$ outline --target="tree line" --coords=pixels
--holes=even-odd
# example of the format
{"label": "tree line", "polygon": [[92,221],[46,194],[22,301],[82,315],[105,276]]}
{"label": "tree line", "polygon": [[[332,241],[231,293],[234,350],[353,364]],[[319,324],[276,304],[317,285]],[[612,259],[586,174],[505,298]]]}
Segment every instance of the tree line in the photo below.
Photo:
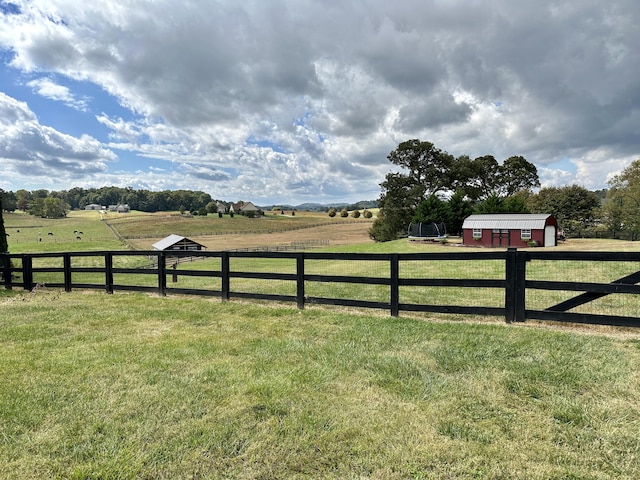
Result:
{"label": "tree line", "polygon": [[29,191],[22,189],[15,192],[2,192],[4,209],[10,211],[18,209],[23,210],[33,215],[48,218],[59,218],[65,216],[68,211],[76,209],[83,209],[88,205],[95,204],[107,207],[111,205],[126,204],[132,209],[146,212],[169,211],[188,211],[192,213],[215,213],[217,209],[217,202],[207,193],[199,191],[181,190],[169,190],[153,192],[146,190],[135,190],[129,187],[124,188],[112,186],[87,189],[76,187],[69,190],[57,191],[39,190]]}
{"label": "tree line", "polygon": [[[472,159],[467,155],[456,157],[436,147],[430,142],[413,139],[399,144],[397,148],[388,155],[388,160],[398,168],[387,174],[381,185],[382,191],[379,200],[380,212],[368,234],[376,241],[390,241],[405,235],[410,224],[421,222],[445,223],[448,233],[456,235],[460,233],[463,221],[469,214],[510,213],[552,213],[568,234],[578,235],[597,221],[600,211],[601,199],[597,194],[577,185],[544,188],[533,194],[533,189],[541,187],[536,167],[521,156],[512,156],[500,163],[491,154]],[[640,187],[639,183],[636,210],[640,214]],[[637,172],[640,179],[640,164]]]}

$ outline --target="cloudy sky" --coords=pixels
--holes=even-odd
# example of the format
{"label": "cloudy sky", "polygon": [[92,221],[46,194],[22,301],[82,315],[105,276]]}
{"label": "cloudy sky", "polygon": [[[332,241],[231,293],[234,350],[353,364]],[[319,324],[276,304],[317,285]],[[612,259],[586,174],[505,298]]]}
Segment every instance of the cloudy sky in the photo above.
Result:
{"label": "cloudy sky", "polygon": [[578,184],[593,190],[605,187],[608,178],[640,156],[640,5],[637,0],[395,0],[122,0],[0,0],[0,189],[59,190],[117,185],[153,190],[182,189],[200,190],[227,201],[248,200],[258,204],[373,200],[381,194],[379,185],[392,166],[385,157],[401,142],[413,138],[430,141],[453,155],[494,155],[499,162],[512,155],[522,155],[537,166],[543,186]]}

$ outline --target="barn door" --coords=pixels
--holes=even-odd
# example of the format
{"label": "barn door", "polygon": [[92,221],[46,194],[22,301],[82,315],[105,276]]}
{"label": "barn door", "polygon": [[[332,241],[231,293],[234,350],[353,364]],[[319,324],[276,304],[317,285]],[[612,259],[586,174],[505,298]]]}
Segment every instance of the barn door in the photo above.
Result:
{"label": "barn door", "polygon": [[544,233],[544,246],[546,247],[555,246],[557,245],[556,234],[556,229],[555,227],[551,225],[547,225],[545,228]]}
{"label": "barn door", "polygon": [[492,233],[491,246],[510,246],[510,230],[506,229],[493,229]]}

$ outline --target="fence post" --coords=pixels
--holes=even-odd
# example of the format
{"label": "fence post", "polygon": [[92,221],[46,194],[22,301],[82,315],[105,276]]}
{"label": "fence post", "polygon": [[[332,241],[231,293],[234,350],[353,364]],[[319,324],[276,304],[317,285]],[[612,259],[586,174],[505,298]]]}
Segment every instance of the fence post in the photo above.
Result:
{"label": "fence post", "polygon": [[221,257],[221,276],[222,274],[221,283],[221,297],[223,302],[228,301],[230,297],[230,265],[229,254],[226,252],[222,252]]}
{"label": "fence post", "polygon": [[164,251],[159,251],[157,255],[158,277],[158,293],[162,296],[166,296],[166,257]]}
{"label": "fence post", "polygon": [[4,287],[8,290],[12,290],[12,269],[11,260],[8,253],[0,253],[1,262],[3,267],[3,271]]}
{"label": "fence post", "polygon": [[505,280],[506,284],[505,289],[505,321],[508,323],[515,321],[516,311],[516,265],[517,249],[513,247],[509,247],[507,250],[505,260]]}
{"label": "fence post", "polygon": [[515,247],[508,247],[506,255],[506,262],[505,313],[505,320],[507,323],[516,322],[525,322],[525,284],[527,252],[519,252]]}
{"label": "fence post", "polygon": [[113,254],[110,252],[105,252],[105,285],[106,293],[112,294],[114,290],[113,267]]}
{"label": "fence post", "polygon": [[34,287],[33,280],[32,261],[32,257],[28,256],[22,256],[23,283],[23,288],[26,290],[32,290]]}
{"label": "fence post", "polygon": [[297,278],[296,283],[296,287],[297,309],[304,309],[305,303],[305,258],[304,253],[296,254],[296,272]]}
{"label": "fence post", "polygon": [[516,253],[516,274],[515,297],[515,322],[524,322],[526,319],[526,264],[528,260],[528,252],[521,251]]}
{"label": "fence post", "polygon": [[391,309],[390,313],[394,318],[399,316],[399,254],[391,254],[390,259],[390,305]]}
{"label": "fence post", "polygon": [[71,256],[69,253],[65,253],[63,257],[64,277],[64,286],[65,292],[71,292],[72,288],[71,265]]}

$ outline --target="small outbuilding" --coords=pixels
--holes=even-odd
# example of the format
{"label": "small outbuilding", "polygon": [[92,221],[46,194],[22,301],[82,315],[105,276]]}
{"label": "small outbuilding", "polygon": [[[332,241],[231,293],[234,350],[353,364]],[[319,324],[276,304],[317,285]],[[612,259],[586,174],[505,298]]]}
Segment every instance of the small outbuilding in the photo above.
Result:
{"label": "small outbuilding", "polygon": [[558,227],[556,219],[550,214],[486,214],[484,215],[471,215],[465,219],[462,226],[463,234],[463,244],[470,246],[501,247],[515,247],[520,248],[532,246],[551,247],[557,245],[557,233]]}
{"label": "small outbuilding", "polygon": [[182,236],[174,234],[172,234],[157,242],[152,245],[155,250],[168,251],[199,251],[205,249],[206,247],[192,240]]}

